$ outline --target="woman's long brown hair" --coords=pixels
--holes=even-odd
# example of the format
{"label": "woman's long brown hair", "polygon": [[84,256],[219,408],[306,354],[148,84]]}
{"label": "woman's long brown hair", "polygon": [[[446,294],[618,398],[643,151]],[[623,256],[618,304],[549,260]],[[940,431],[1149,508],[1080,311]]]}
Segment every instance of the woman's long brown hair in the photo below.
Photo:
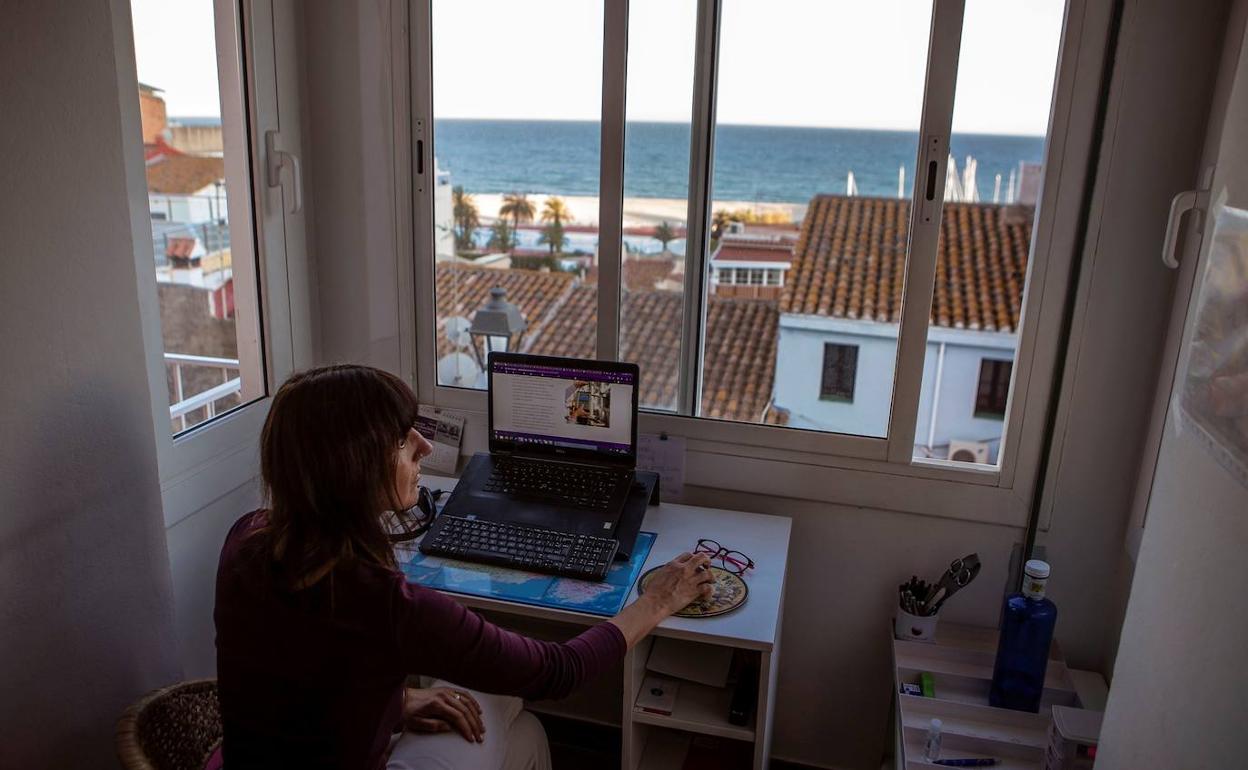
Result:
{"label": "woman's long brown hair", "polygon": [[268,505],[267,520],[254,534],[256,544],[263,544],[279,585],[290,590],[310,587],[339,564],[358,561],[394,568],[394,555],[379,516],[382,512],[402,508],[395,477],[395,452],[417,417],[418,403],[412,390],[396,376],[369,366],[333,365],[291,375],[275,395],[261,435],[261,468]]}

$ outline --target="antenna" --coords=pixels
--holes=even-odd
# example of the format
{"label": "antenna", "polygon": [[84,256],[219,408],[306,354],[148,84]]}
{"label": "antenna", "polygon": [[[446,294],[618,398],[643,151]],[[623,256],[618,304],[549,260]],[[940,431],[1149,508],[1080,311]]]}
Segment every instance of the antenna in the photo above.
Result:
{"label": "antenna", "polygon": [[948,157],[947,164],[946,184],[945,189],[944,200],[956,202],[963,199],[963,192],[961,188],[961,181],[958,174],[956,166],[956,161],[950,152]]}
{"label": "antenna", "polygon": [[966,163],[963,172],[963,179],[962,188],[964,200],[970,202],[978,202],[979,196],[977,185],[977,160],[969,154],[966,158]]}

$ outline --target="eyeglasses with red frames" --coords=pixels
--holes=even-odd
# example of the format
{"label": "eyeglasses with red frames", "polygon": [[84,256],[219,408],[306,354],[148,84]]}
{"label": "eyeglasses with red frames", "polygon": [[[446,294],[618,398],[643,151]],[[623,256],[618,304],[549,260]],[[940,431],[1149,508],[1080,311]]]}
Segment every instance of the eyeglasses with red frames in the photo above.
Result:
{"label": "eyeglasses with red frames", "polygon": [[736,575],[741,575],[746,571],[755,567],[755,562],[742,552],[725,548],[715,541],[710,539],[699,539],[694,550],[695,554],[707,554],[713,562],[717,560],[726,571]]}

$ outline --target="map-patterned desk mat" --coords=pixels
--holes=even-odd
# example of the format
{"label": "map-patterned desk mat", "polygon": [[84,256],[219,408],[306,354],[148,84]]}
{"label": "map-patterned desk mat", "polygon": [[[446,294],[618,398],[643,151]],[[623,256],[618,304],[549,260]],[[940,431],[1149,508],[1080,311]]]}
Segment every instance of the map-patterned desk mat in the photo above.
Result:
{"label": "map-patterned desk mat", "polygon": [[611,567],[604,581],[593,582],[561,577],[498,566],[463,561],[421,553],[415,544],[395,549],[402,570],[410,582],[426,587],[461,594],[516,602],[545,607],[612,617],[622,609],[656,538],[656,533],[640,531],[630,559],[626,562],[617,561]]}

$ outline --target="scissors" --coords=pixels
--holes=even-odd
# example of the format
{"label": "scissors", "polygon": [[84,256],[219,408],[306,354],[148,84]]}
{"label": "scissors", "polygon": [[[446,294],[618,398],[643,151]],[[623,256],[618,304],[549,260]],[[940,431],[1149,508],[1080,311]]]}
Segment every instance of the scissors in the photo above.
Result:
{"label": "scissors", "polygon": [[924,601],[924,615],[934,615],[951,596],[974,580],[982,567],[977,553],[973,553],[955,560],[951,564],[949,569],[932,589]]}

